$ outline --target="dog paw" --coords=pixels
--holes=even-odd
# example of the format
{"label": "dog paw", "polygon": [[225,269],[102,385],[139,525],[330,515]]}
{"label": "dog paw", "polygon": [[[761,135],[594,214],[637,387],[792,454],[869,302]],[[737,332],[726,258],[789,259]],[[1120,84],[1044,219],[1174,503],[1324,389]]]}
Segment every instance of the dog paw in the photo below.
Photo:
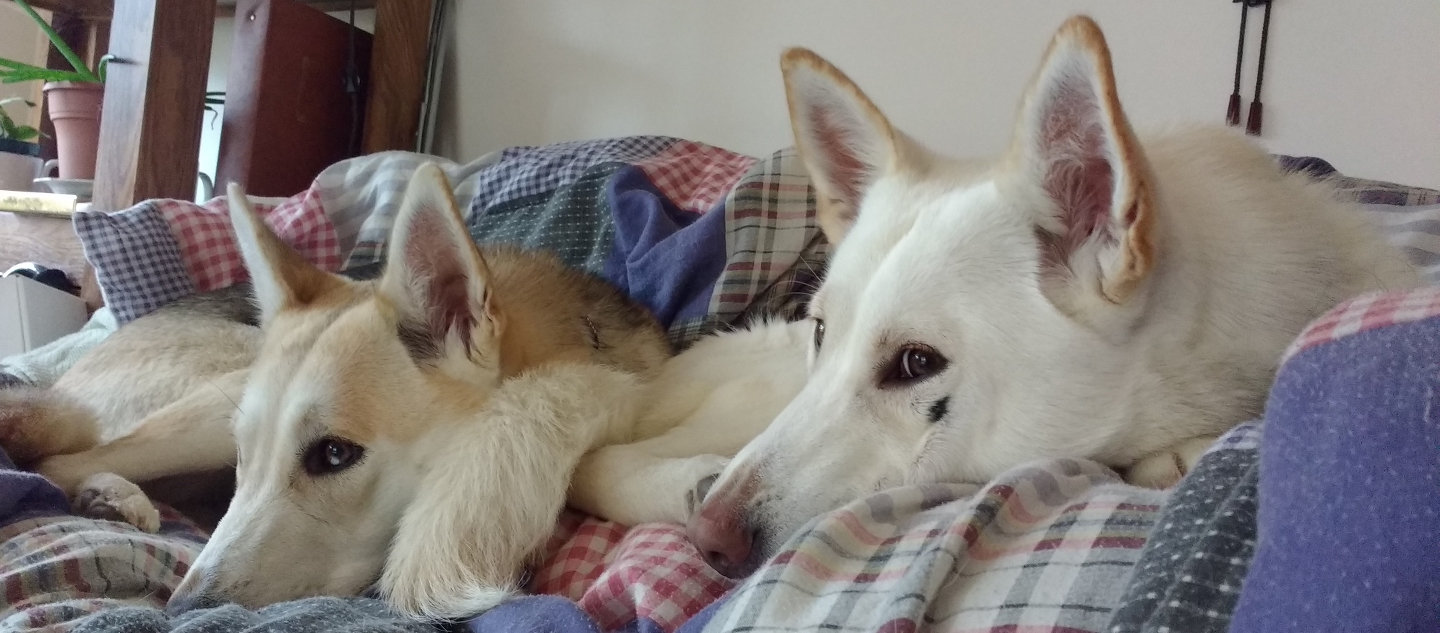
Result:
{"label": "dog paw", "polygon": [[1184,464],[1179,455],[1173,452],[1167,451],[1150,455],[1131,465],[1126,473],[1125,479],[1130,484],[1143,487],[1157,489],[1166,489],[1176,484],[1183,477],[1186,472]]}
{"label": "dog paw", "polygon": [[719,472],[702,478],[696,485],[696,486],[686,493],[687,514],[693,515],[699,504],[702,503],[710,488],[719,476]]}
{"label": "dog paw", "polygon": [[710,455],[692,457],[690,466],[694,471],[698,471],[699,476],[691,480],[697,482],[685,493],[686,517],[693,516],[694,512],[703,502],[710,489],[717,480],[728,462],[728,458]]}
{"label": "dog paw", "polygon": [[159,512],[140,488],[135,484],[117,475],[110,473],[98,473],[85,480],[72,501],[76,514],[92,518],[127,523],[147,533],[156,533],[160,526]]}
{"label": "dog paw", "polygon": [[1124,480],[1133,485],[1157,489],[1167,489],[1179,483],[1182,478],[1191,471],[1208,448],[1218,438],[1206,437],[1187,440],[1167,450],[1154,453],[1142,458],[1127,469]]}

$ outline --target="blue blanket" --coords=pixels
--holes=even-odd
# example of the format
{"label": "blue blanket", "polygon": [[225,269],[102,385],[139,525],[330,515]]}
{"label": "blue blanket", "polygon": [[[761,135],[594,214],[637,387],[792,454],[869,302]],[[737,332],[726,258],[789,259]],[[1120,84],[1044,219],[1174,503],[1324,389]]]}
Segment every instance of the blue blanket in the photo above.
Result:
{"label": "blue blanket", "polygon": [[1267,406],[1265,440],[1261,445],[1257,544],[1230,629],[1232,633],[1269,633],[1331,631],[1362,633],[1440,631],[1440,412],[1434,411],[1440,391],[1440,290],[1427,289],[1373,301],[1348,311],[1357,333],[1324,336],[1293,356],[1277,379]]}

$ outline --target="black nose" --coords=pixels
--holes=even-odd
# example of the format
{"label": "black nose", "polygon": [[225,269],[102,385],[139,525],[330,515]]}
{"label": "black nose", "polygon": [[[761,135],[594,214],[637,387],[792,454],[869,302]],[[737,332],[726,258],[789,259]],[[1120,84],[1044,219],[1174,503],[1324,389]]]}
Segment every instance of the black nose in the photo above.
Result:
{"label": "black nose", "polygon": [[167,615],[174,616],[193,610],[210,608],[222,605],[226,602],[209,593],[175,593],[167,603],[165,610]]}

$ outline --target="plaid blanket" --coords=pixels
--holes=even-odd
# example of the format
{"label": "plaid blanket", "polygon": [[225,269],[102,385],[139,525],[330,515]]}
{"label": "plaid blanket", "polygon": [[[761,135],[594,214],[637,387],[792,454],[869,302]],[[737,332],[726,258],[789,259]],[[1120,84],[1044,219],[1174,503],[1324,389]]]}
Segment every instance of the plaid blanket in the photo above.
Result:
{"label": "plaid blanket", "polygon": [[705,631],[768,630],[912,631],[923,628],[949,631],[1100,630],[1117,602],[1166,494],[1124,485],[1112,471],[1090,461],[1052,460],[1010,470],[981,489],[962,485],[899,488],[858,501],[812,522],[729,598],[705,624]]}
{"label": "plaid blanket", "polygon": [[[555,252],[565,263],[598,274],[647,306],[670,331],[673,342],[680,348],[702,335],[760,315],[803,316],[807,290],[815,286],[829,250],[814,218],[814,200],[808,177],[791,148],[758,160],[694,142],[666,137],[628,137],[616,139],[513,148],[467,166],[444,164],[457,186],[457,199],[468,208],[467,223],[477,243],[512,243]],[[392,152],[375,158],[346,161],[323,172],[314,185],[325,208],[365,210],[363,220],[348,212],[334,221],[354,231],[340,230],[342,246],[354,235],[347,268],[380,260],[409,174],[430,156]]]}
{"label": "plaid blanket", "polygon": [[[469,623],[471,629],[514,628],[564,631],[854,628],[980,630],[1102,630],[1126,591],[1123,583],[1138,559],[1164,497],[1118,485],[1109,472],[1090,462],[1053,461],[1016,469],[985,488],[947,486],[888,490],[814,522],[753,577],[738,587],[710,571],[676,525],[622,526],[572,514],[564,515],[528,588],[553,596],[519,599]],[[638,137],[508,150],[465,165],[398,151],[343,162],[322,173],[311,190],[290,200],[269,202],[307,228],[296,236],[323,235],[353,266],[379,260],[409,174],[424,161],[439,161],[456,187],[477,241],[502,241],[555,250],[567,262],[607,277],[664,318],[677,345],[757,315],[801,315],[829,252],[814,220],[813,192],[791,149],[758,160],[675,138]],[[168,621],[156,610],[184,573],[205,535],[171,515],[157,538],[115,524],[64,517],[64,503],[44,512],[58,491],[30,478],[26,495],[43,500],[5,505],[8,477],[22,474],[0,471],[0,587],[6,592],[0,627],[16,630],[81,627],[133,606],[161,631]],[[123,264],[100,271],[108,300],[131,292],[137,314],[174,296],[156,294],[206,290],[195,262],[235,262],[221,236],[145,250],[168,235],[187,237],[170,219],[225,211],[151,203],[112,216],[86,218],[85,247]],[[1319,160],[1299,163],[1371,205],[1440,203],[1440,193],[1341,178]],[[1419,255],[1440,255],[1440,222],[1393,206],[1371,212],[1417,215],[1384,224],[1395,239],[1412,239]],[[162,270],[188,278],[160,285],[152,276]],[[270,628],[265,614],[234,620]],[[144,265],[148,253],[163,253],[166,266]],[[346,613],[374,615],[362,598]]]}

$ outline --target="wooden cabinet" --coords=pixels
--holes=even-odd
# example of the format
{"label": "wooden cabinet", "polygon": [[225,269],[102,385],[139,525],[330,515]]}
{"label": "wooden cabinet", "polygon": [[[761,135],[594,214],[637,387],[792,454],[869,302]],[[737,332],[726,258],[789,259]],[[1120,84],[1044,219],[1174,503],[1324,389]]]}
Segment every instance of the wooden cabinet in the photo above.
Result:
{"label": "wooden cabinet", "polygon": [[[54,11],[62,35],[89,60],[98,59],[107,49],[121,58],[111,64],[107,83],[93,208],[119,210],[144,199],[162,197],[189,199],[194,191],[203,116],[202,102],[215,17],[229,14],[248,21],[247,12],[262,4],[292,13],[297,6],[312,12],[346,10],[353,4],[345,0],[30,0],[33,6]],[[356,0],[354,7],[376,9],[375,34],[365,81],[368,91],[359,143],[360,153],[415,148],[424,93],[435,0]],[[251,148],[262,147],[285,132],[274,130],[273,113],[252,109],[242,121],[227,103],[223,136],[249,134]],[[235,159],[222,177],[245,183],[260,166],[253,160]],[[327,120],[317,124],[325,128],[339,119],[348,131],[350,116],[348,105],[342,109],[323,108]],[[266,59],[254,73],[287,63],[284,58]],[[290,59],[301,74],[321,69]],[[310,160],[333,159],[338,155],[320,152]],[[252,107],[267,109],[262,93]],[[280,195],[293,184],[263,193]],[[317,121],[291,121],[296,125],[316,125]]]}

